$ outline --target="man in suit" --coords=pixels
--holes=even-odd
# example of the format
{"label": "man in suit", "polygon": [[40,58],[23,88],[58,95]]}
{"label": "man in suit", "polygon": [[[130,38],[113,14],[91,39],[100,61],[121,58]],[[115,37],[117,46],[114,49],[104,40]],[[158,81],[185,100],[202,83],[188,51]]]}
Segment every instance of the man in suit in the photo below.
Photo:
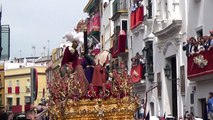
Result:
{"label": "man in suit", "polygon": [[191,42],[191,38],[188,38],[187,41],[187,43],[184,43],[183,50],[186,51],[186,56],[189,56],[191,52],[192,45]]}

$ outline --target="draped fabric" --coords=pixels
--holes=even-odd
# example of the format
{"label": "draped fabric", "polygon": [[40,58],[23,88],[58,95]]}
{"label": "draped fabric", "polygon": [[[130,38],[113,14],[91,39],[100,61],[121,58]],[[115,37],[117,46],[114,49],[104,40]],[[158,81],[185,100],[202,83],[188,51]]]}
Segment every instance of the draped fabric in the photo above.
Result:
{"label": "draped fabric", "polygon": [[130,26],[131,24],[131,29],[133,29],[143,22],[144,16],[144,7],[142,6],[138,7],[137,6],[136,10],[131,12],[131,18],[130,16],[131,21]]}
{"label": "draped fabric", "polygon": [[100,29],[100,13],[99,12],[97,13],[90,19],[89,20],[88,24],[87,25],[87,32],[88,34],[93,31],[99,31]]}
{"label": "draped fabric", "polygon": [[99,64],[95,66],[94,69],[92,82],[93,86],[103,86],[103,83],[107,82],[106,81],[106,79],[105,68],[103,67]]}
{"label": "draped fabric", "polygon": [[95,56],[95,64],[98,64],[98,61],[100,65],[103,66],[103,65],[108,63],[109,61],[110,56],[108,55],[110,55],[109,51],[104,50],[104,51],[101,52]]}
{"label": "draped fabric", "polygon": [[143,6],[141,6],[137,8],[136,11],[136,26],[137,26],[142,23],[144,16],[143,18],[144,15]]}
{"label": "draped fabric", "polygon": [[66,47],[63,58],[62,59],[61,66],[63,66],[65,64],[69,64],[69,62],[72,62],[72,67],[75,68],[77,66],[78,62],[78,56],[79,56],[77,51],[75,50],[76,51],[72,54],[69,49],[69,47]]}
{"label": "draped fabric", "polygon": [[88,85],[89,85],[85,75],[84,72],[84,71],[81,65],[77,65],[75,69],[77,75],[77,79],[75,80],[79,80],[75,82],[77,83],[78,82],[80,83],[80,87],[82,88],[80,88],[82,92],[82,96],[85,96],[88,90]]}
{"label": "draped fabric", "polygon": [[88,55],[85,55],[84,59],[83,60],[81,65],[83,66],[84,72],[89,83],[89,84],[92,83],[92,80],[94,68],[94,61],[92,57]]}
{"label": "draped fabric", "polygon": [[126,42],[127,38],[126,40],[126,35],[125,31],[121,30],[118,36],[118,44],[117,48],[114,53],[116,56],[121,53],[125,52],[126,46]]}
{"label": "draped fabric", "polygon": [[[209,50],[211,51],[203,51],[198,54],[194,54],[194,55],[188,57],[188,79],[191,79],[200,77],[208,75],[213,74],[213,61],[212,63],[213,59],[213,49]],[[194,58],[200,55],[201,55],[205,58],[204,59],[208,61],[207,66],[203,67],[205,68],[201,68],[196,64],[194,62]]]}
{"label": "draped fabric", "polygon": [[131,24],[131,28],[132,30],[135,26],[136,20],[136,11],[132,11],[131,14],[131,18],[130,19],[131,21],[130,26]]}
{"label": "draped fabric", "polygon": [[99,12],[95,14],[93,18],[93,31],[99,31],[100,29],[100,13]]}

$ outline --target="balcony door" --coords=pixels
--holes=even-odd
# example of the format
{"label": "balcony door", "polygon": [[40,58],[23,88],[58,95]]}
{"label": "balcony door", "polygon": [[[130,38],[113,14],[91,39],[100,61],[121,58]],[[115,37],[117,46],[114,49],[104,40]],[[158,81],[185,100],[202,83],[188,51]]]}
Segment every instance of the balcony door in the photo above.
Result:
{"label": "balcony door", "polygon": [[12,100],[14,99],[10,98],[7,98],[8,111],[12,111]]}
{"label": "balcony door", "polygon": [[205,120],[208,119],[207,113],[207,109],[206,102],[207,101],[206,98],[202,98],[204,99],[199,99],[200,105],[201,110],[199,112],[203,114],[201,114],[203,119]]}

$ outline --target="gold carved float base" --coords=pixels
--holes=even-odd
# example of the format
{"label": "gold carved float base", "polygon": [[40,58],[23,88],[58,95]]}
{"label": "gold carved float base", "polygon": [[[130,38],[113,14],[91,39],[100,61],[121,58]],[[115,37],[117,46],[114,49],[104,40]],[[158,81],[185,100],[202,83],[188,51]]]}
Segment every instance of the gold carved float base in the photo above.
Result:
{"label": "gold carved float base", "polygon": [[73,100],[69,100],[64,102],[59,105],[53,104],[55,105],[50,106],[49,110],[51,118],[55,120],[126,120],[134,120],[134,113],[138,105],[136,101],[136,100],[131,97],[128,96],[121,99],[111,98],[106,100],[100,99],[95,99],[91,100],[87,99],[81,100],[74,102]]}

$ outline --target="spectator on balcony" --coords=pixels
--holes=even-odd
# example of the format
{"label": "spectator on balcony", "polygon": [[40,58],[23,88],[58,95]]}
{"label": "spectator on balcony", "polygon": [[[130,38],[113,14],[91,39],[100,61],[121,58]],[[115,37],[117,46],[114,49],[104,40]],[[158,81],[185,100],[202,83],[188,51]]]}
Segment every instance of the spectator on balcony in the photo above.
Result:
{"label": "spectator on balcony", "polygon": [[192,44],[191,38],[188,38],[187,41],[186,45],[184,42],[183,50],[186,51],[186,56],[189,56],[191,52]]}
{"label": "spectator on balcony", "polygon": [[198,45],[199,45],[195,38],[193,37],[190,38],[191,42],[191,46],[192,44],[191,49],[191,55],[192,55],[198,52]]}
{"label": "spectator on balcony", "polygon": [[211,34],[209,38],[209,45],[208,49],[209,51],[212,47],[213,49],[213,34]]}
{"label": "spectator on balcony", "polygon": [[145,79],[146,67],[145,63],[145,59],[143,55],[141,55],[140,58],[140,63],[142,66],[142,79]]}
{"label": "spectator on balcony", "polygon": [[145,59],[143,55],[140,55],[140,60],[139,58],[140,64],[145,65]]}
{"label": "spectator on balcony", "polygon": [[139,65],[140,64],[140,60],[141,56],[140,56],[139,52],[137,52],[135,57],[136,59],[136,64]]}
{"label": "spectator on balcony", "polygon": [[213,35],[213,29],[209,31],[210,35]]}
{"label": "spectator on balcony", "polygon": [[134,57],[131,58],[132,66],[133,67],[137,65],[136,60],[136,58]]}
{"label": "spectator on balcony", "polygon": [[208,50],[209,46],[209,36],[203,36],[204,42],[205,50]]}
{"label": "spectator on balcony", "polygon": [[204,51],[206,48],[205,43],[205,39],[202,37],[200,37],[199,42],[199,51]]}

